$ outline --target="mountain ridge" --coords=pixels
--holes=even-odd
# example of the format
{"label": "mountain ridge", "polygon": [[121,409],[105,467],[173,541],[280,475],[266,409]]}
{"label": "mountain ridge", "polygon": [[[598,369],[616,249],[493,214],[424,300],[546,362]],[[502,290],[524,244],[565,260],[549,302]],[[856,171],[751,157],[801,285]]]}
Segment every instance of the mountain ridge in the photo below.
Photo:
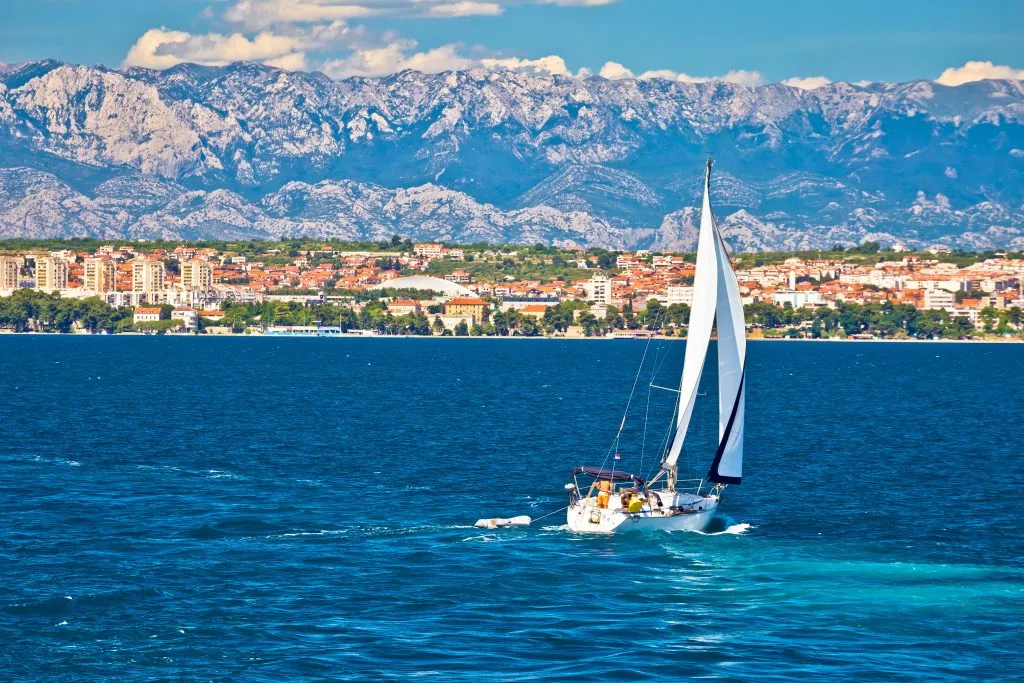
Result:
{"label": "mountain ridge", "polygon": [[[252,238],[300,233],[367,238],[394,231],[419,239],[531,241],[613,247],[686,246],[680,217],[698,193],[703,157],[710,148],[716,155],[715,201],[723,226],[736,225],[733,248],[771,249],[794,245],[826,246],[872,238],[918,246],[937,243],[975,248],[1024,247],[1024,82],[991,80],[950,87],[926,81],[856,85],[835,82],[810,91],[779,84],[759,86],[524,75],[513,71],[403,72],[380,78],[329,79],[325,76],[244,63],[215,68],[183,64],[164,71],[80,66],[44,60],[0,71],[0,226],[0,236],[130,235],[134,238],[228,235]],[[32,169],[32,187],[14,179]]]}

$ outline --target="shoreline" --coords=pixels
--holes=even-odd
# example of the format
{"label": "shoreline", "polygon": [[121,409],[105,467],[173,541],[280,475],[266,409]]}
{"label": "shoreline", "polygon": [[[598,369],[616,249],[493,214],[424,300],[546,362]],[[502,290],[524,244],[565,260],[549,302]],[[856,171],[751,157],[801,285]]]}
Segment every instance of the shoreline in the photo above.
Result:
{"label": "shoreline", "polygon": [[[243,333],[221,334],[174,334],[152,335],[133,333],[111,334],[107,335],[41,332],[0,332],[0,338],[30,336],[45,337],[111,338],[126,337],[182,338],[193,339],[239,338],[262,339],[307,339],[432,340],[481,340],[564,341],[611,342],[634,341],[646,341],[648,337],[622,337],[546,336],[446,336],[404,335],[332,335],[328,336],[247,334]],[[900,339],[780,338],[748,337],[746,342],[836,343],[859,343],[863,344],[880,343],[967,344],[1024,344],[1024,338],[982,339]],[[649,338],[656,341],[672,341],[685,342],[687,338],[656,336]]]}

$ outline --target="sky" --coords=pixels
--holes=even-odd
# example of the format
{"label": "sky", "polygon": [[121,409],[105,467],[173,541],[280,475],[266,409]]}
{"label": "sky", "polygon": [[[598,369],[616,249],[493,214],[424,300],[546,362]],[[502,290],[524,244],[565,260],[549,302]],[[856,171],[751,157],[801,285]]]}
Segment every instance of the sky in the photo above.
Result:
{"label": "sky", "polygon": [[409,68],[432,72],[463,68],[514,69],[544,74],[599,75],[609,78],[660,77],[683,81],[718,79],[749,85],[783,81],[808,89],[829,82],[936,80],[949,86],[988,77],[1024,79],[1024,1],[1020,0],[713,0],[0,0],[0,63],[49,58],[76,63],[167,68],[183,61],[217,65],[238,61],[255,61],[288,69],[319,70],[335,78],[382,75]]}

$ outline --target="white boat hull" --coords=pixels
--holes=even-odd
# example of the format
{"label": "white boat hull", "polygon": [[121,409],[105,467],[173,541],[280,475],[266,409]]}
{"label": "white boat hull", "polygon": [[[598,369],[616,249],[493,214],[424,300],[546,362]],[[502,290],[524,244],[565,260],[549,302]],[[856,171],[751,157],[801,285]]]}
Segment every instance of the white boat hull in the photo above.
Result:
{"label": "white boat hull", "polygon": [[571,531],[582,533],[598,533],[607,534],[634,531],[705,531],[717,511],[719,500],[718,496],[709,496],[693,507],[691,512],[671,512],[666,508],[649,510],[645,509],[637,513],[630,513],[620,507],[599,508],[594,497],[578,500],[568,507],[567,522]]}

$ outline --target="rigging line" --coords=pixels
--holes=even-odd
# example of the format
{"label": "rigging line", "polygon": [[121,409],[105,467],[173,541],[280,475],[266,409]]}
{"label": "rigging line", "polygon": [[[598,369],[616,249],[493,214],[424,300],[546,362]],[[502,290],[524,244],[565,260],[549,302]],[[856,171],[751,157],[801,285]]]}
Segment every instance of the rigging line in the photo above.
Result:
{"label": "rigging line", "polygon": [[[657,367],[655,367],[652,371],[652,375],[651,380],[648,384],[648,388],[643,431],[642,436],[641,450],[639,471],[643,472],[643,466],[645,457],[646,439],[649,421],[650,404],[654,378]],[[655,349],[655,357],[653,365],[657,366],[657,360],[662,346],[661,342]]]}
{"label": "rigging line", "polygon": [[569,505],[566,506],[552,512],[547,513],[539,517],[532,519],[530,523],[535,522],[568,509]]}
{"label": "rigging line", "polygon": [[[645,345],[644,351],[634,381],[619,428],[610,448],[601,464],[603,470],[609,457],[613,452],[618,452],[621,435],[626,423],[629,411],[636,388],[643,370],[653,337],[649,336]],[[654,321],[657,323],[657,316]],[[614,460],[613,462],[613,472],[614,470]]]}
{"label": "rigging line", "polygon": [[[669,447],[670,442],[673,435],[673,427],[677,417],[681,394],[677,394],[674,405],[673,411],[664,436],[661,442],[659,451],[663,456],[657,461],[659,465]],[[647,479],[650,480],[655,466],[652,464],[652,470],[647,473]]]}

